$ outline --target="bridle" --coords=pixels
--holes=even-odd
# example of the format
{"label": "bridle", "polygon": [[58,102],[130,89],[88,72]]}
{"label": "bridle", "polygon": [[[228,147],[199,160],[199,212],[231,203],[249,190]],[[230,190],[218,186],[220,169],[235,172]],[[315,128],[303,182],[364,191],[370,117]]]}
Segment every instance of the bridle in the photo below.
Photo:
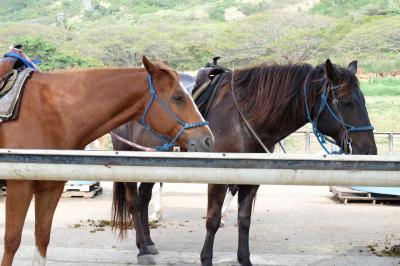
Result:
{"label": "bridle", "polygon": [[[194,123],[187,123],[180,119],[176,114],[172,112],[159,96],[158,96],[154,87],[151,75],[147,75],[147,82],[148,80],[151,96],[151,98],[144,112],[142,117],[137,121],[154,135],[159,138],[168,143],[155,147],[156,151],[167,151],[173,148],[179,138],[184,132],[185,130],[209,125],[207,121],[205,121]],[[173,117],[182,127],[175,137],[173,138],[160,134],[151,128],[151,127],[146,121],[146,116],[151,106],[155,99],[156,99],[163,109]]]}
{"label": "bridle", "polygon": [[[328,79],[326,79],[323,86],[320,100],[321,102],[316,115],[312,119],[310,108],[308,103],[307,90],[307,85],[310,74],[306,77],[303,88],[304,90],[304,96],[305,108],[308,121],[311,123],[313,132],[321,146],[327,154],[352,154],[352,140],[350,137],[350,132],[357,132],[373,130],[375,128],[371,125],[361,126],[354,126],[349,124],[344,121],[342,114],[339,107],[339,101],[336,95],[336,91],[342,87],[342,85],[338,85],[334,86]],[[329,114],[333,117],[335,121],[339,123],[343,129],[344,132],[342,136],[340,145],[337,145],[336,141],[332,140],[320,131],[319,131],[317,126],[319,118],[325,108],[328,110]],[[340,147],[340,151],[329,151],[325,145],[327,141]],[[333,110],[328,103],[328,99],[331,94]]]}

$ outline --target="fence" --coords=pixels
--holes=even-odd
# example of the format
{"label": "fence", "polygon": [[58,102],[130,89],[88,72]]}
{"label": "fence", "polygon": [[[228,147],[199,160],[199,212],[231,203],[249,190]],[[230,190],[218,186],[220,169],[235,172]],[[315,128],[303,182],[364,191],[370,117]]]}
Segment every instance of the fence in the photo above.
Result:
{"label": "fence", "polygon": [[[321,153],[322,151],[314,136],[312,132],[308,131],[296,131],[284,140],[282,142],[285,149],[289,153],[304,153],[308,154],[317,153]],[[374,134],[378,149],[378,154],[383,155],[400,155],[400,133],[396,132],[375,132]],[[277,151],[281,151],[280,150],[277,144]]]}
{"label": "fence", "polygon": [[54,150],[0,150],[0,179],[33,180],[85,180],[108,181],[137,182],[202,183],[235,184],[263,184],[286,185],[335,185],[348,186],[352,185],[367,186],[400,186],[400,156],[358,156],[340,155],[336,156],[314,155],[253,154],[233,153],[170,153],[148,152],[78,151]]}

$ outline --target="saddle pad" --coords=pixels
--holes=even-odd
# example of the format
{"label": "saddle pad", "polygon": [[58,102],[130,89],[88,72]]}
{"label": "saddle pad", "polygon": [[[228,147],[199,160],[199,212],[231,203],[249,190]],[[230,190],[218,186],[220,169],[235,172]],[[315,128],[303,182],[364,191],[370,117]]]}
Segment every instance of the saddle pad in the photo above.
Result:
{"label": "saddle pad", "polygon": [[35,70],[28,68],[19,73],[13,86],[4,96],[0,98],[0,123],[11,119],[16,117],[18,108],[16,108],[22,94],[21,93],[25,83],[26,79],[30,77],[31,73]]}

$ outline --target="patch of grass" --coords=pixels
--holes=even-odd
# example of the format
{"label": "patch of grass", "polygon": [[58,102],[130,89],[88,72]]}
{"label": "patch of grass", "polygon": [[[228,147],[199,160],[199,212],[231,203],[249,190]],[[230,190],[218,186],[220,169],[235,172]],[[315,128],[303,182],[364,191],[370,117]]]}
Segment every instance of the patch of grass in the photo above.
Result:
{"label": "patch of grass", "polygon": [[400,132],[400,96],[366,96],[366,104],[370,119],[372,124],[375,128],[375,132]]}
{"label": "patch of grass", "polygon": [[375,78],[365,81],[364,80],[360,81],[361,90],[362,90],[365,96],[400,96],[400,79],[398,78]]}

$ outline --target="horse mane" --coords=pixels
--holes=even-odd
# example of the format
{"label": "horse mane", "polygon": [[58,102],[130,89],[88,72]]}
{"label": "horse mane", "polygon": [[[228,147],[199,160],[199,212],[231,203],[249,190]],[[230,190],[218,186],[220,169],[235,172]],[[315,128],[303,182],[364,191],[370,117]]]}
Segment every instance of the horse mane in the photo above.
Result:
{"label": "horse mane", "polygon": [[[240,106],[246,114],[246,118],[250,121],[256,121],[262,118],[267,118],[262,120],[264,128],[276,129],[295,121],[299,115],[304,115],[304,84],[307,79],[308,104],[311,106],[315,103],[325,80],[325,63],[315,67],[305,64],[294,64],[282,65],[274,64],[270,65],[266,64],[241,69],[234,71],[233,82],[234,89]],[[356,78],[346,69],[335,66],[335,73],[341,78],[340,82],[347,84],[352,84]],[[228,82],[230,85],[232,76],[228,74]],[[351,86],[344,86],[345,89]],[[224,88],[232,89],[228,86]]]}

